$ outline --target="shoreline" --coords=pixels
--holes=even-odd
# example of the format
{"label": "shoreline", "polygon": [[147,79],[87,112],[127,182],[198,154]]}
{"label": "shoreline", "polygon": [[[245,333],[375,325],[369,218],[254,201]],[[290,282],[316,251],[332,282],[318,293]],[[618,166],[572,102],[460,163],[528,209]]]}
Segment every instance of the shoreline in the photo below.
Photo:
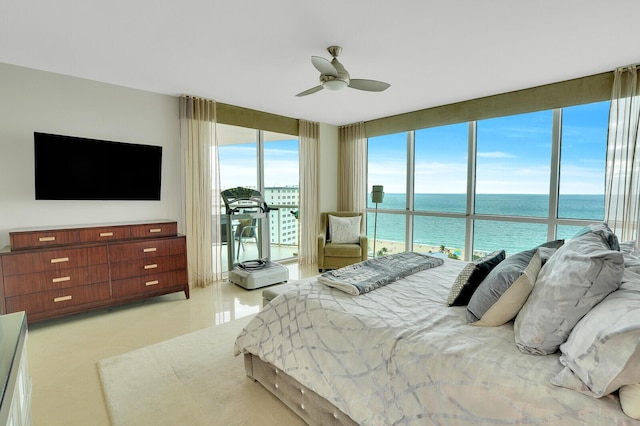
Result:
{"label": "shoreline", "polygon": [[[444,251],[441,250],[442,246],[436,246],[425,244],[413,244],[413,251],[421,253],[444,253],[450,258],[464,260],[464,249],[449,247],[444,247]],[[405,243],[403,242],[376,239],[376,243],[375,246],[378,253],[376,256],[400,253],[405,251]],[[489,253],[483,252],[474,253],[474,257],[482,257]],[[373,254],[373,242],[372,239],[369,243],[369,248]]]}

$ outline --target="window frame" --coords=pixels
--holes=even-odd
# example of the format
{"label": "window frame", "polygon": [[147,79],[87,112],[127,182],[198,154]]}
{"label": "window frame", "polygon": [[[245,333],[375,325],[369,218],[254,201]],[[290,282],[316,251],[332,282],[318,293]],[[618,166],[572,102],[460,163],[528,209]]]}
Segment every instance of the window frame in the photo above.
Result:
{"label": "window frame", "polygon": [[[395,209],[385,209],[384,204],[378,205],[378,210],[385,214],[391,214],[404,215],[406,224],[405,251],[412,251],[414,247],[413,235],[414,218],[425,216],[465,219],[465,235],[464,260],[470,261],[473,255],[474,233],[475,224],[479,221],[487,221],[511,223],[515,222],[547,225],[547,240],[555,240],[558,226],[585,226],[594,222],[594,219],[562,218],[558,217],[558,208],[560,192],[559,184],[560,180],[562,129],[562,108],[553,108],[551,123],[551,145],[548,214],[544,217],[510,216],[475,213],[477,152],[477,120],[468,121],[467,187],[466,198],[466,209],[464,213],[422,211],[414,210],[415,148],[415,132],[423,129],[396,132],[407,133],[407,169],[406,206],[405,210]],[[375,209],[370,207],[367,202],[366,213],[374,213]],[[377,182],[367,182],[368,188],[373,184],[380,184]],[[594,103],[603,101],[599,99],[588,103]],[[456,123],[446,122],[443,126]],[[367,156],[367,168],[369,163]]]}

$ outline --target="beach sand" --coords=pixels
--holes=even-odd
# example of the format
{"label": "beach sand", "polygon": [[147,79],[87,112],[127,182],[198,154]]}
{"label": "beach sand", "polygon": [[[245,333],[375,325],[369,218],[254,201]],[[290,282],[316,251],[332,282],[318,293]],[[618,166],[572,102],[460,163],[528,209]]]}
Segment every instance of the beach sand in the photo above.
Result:
{"label": "beach sand", "polygon": [[[380,256],[381,249],[386,254],[392,254],[405,252],[405,242],[399,242],[383,240],[376,240],[376,250]],[[427,253],[440,253],[440,247],[420,244],[413,244],[413,252]],[[463,251],[456,249],[450,249],[446,248],[444,249],[456,254],[460,253],[460,257],[462,260]],[[371,252],[373,252],[373,240],[369,243]]]}
{"label": "beach sand", "polygon": [[[378,252],[378,256],[382,254],[391,254],[405,252],[405,243],[378,239],[376,242],[376,251]],[[413,251],[426,254],[433,253],[442,253],[440,246],[436,246],[421,244],[413,244]],[[448,255],[448,257],[456,259],[464,260],[464,250],[460,248],[455,248],[445,247],[443,252]],[[479,252],[474,253],[474,258],[482,257],[489,253]],[[373,242],[371,239],[369,246],[371,253],[373,252]],[[385,252],[380,253],[381,250]]]}

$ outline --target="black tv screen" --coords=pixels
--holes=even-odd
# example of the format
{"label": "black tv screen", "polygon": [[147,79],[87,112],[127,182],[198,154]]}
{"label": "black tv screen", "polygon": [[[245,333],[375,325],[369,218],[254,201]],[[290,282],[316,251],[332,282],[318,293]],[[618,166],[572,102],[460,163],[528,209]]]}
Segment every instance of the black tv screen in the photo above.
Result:
{"label": "black tv screen", "polygon": [[162,147],[83,138],[34,132],[35,170],[35,199],[40,200],[160,200],[161,186]]}

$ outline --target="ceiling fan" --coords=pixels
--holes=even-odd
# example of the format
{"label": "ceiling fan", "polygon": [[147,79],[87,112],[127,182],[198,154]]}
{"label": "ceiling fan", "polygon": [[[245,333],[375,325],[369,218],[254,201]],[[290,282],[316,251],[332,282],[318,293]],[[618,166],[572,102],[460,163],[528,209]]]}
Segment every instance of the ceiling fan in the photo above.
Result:
{"label": "ceiling fan", "polygon": [[323,89],[334,90],[340,90],[347,87],[365,91],[380,92],[386,90],[391,84],[380,81],[365,79],[351,79],[349,74],[337,58],[343,49],[339,46],[331,46],[326,49],[333,58],[331,61],[317,56],[312,56],[311,61],[314,67],[321,73],[319,79],[321,84],[312,88],[299,93],[296,96],[300,97],[315,93]]}

